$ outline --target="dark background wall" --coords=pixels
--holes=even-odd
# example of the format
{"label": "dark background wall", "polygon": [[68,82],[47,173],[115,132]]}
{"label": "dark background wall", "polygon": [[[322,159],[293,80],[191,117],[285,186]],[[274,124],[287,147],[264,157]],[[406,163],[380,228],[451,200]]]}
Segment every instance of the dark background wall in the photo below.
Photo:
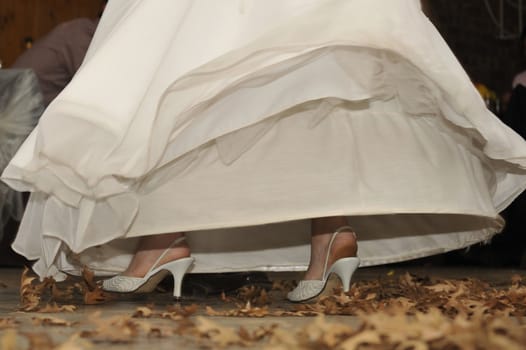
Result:
{"label": "dark background wall", "polygon": [[[499,95],[511,89],[511,79],[519,70],[526,69],[525,62],[521,57],[520,40],[516,37],[505,40],[497,38],[499,30],[492,20],[486,8],[484,0],[426,0],[430,18],[435,24],[474,82],[482,83],[498,93]],[[512,6],[513,1],[509,2],[504,1],[504,15],[506,31],[510,34],[520,32],[521,28],[518,28],[518,9]],[[488,2],[497,17],[499,0],[489,0]]]}

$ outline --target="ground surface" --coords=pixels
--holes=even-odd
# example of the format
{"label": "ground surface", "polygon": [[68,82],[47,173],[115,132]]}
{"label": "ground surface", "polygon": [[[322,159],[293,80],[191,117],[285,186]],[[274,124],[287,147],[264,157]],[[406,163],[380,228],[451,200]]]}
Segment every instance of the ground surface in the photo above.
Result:
{"label": "ground surface", "polygon": [[[432,268],[421,266],[362,268],[353,277],[354,286],[347,295],[333,291],[319,301],[311,304],[291,304],[284,300],[285,294],[299,274],[269,274],[274,287],[265,291],[260,287],[247,287],[235,293],[210,296],[188,296],[180,303],[175,303],[169,293],[157,292],[142,296],[128,295],[109,300],[104,296],[93,294],[88,302],[104,302],[97,305],[85,305],[87,286],[85,282],[73,281],[66,285],[48,284],[43,290],[33,289],[37,281],[25,279],[25,299],[20,299],[21,269],[0,269],[0,348],[4,350],[33,349],[59,349],[63,350],[90,349],[200,349],[204,348],[307,349],[462,349],[468,346],[479,349],[526,349],[526,329],[522,324],[526,311],[526,271],[505,269],[469,268]],[[41,293],[41,300],[33,301],[31,293]]]}

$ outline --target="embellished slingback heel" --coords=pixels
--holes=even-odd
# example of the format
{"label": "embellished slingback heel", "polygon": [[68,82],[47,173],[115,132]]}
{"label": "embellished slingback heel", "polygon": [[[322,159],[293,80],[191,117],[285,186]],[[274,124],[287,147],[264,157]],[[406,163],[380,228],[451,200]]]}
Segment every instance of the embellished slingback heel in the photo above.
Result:
{"label": "embellished slingback heel", "polygon": [[301,302],[309,300],[319,295],[326,287],[329,276],[334,273],[338,276],[342,283],[344,292],[349,292],[351,278],[360,263],[359,257],[347,257],[338,259],[329,268],[328,263],[333,243],[338,234],[342,232],[352,232],[356,239],[356,236],[352,228],[348,226],[342,226],[333,233],[327,249],[322,278],[321,280],[301,280],[295,289],[288,293],[287,298],[289,301],[296,302]]}
{"label": "embellished slingback heel", "polygon": [[184,236],[176,239],[172,243],[159,257],[143,278],[118,275],[103,281],[102,285],[102,289],[109,292],[128,293],[145,293],[152,292],[156,287],[167,275],[172,274],[174,282],[173,296],[176,298],[181,298],[181,290],[183,277],[194,262],[194,257],[186,257],[171,261],[161,265],[157,266],[166,253],[177,244],[186,239]]}

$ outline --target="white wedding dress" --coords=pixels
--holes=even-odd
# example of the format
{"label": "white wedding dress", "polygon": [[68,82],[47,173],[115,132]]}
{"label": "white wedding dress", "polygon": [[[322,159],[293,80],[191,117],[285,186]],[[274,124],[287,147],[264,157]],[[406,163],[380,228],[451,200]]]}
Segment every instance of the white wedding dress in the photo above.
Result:
{"label": "white wedding dress", "polygon": [[33,191],[13,248],[30,259],[37,259],[34,269],[41,276],[63,277],[62,272],[75,273],[85,264],[101,275],[117,274],[127,266],[138,236],[185,230],[196,261],[193,272],[256,270],[303,270],[308,263],[309,218],[347,214],[359,237],[359,253],[363,266],[400,261],[448,251],[490,239],[504,225],[498,213],[526,188],[526,143],[488,111],[465,72],[429,20],[422,14],[418,0],[110,0],[83,65],[67,88],[55,99],[3,174],[3,180],[18,191]]}

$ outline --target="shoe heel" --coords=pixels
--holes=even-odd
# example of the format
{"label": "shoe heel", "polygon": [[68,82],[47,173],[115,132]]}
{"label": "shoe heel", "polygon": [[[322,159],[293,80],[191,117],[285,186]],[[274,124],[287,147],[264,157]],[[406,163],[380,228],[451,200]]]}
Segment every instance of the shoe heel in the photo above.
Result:
{"label": "shoe heel", "polygon": [[190,257],[186,258],[182,258],[166,264],[162,268],[171,272],[174,282],[173,297],[179,299],[181,296],[181,291],[182,283],[184,276],[188,270],[194,262],[194,258]]}
{"label": "shoe heel", "polygon": [[337,274],[340,279],[342,283],[343,289],[344,292],[348,292],[350,288],[351,277],[354,273],[358,267],[360,263],[360,259],[356,257],[349,257],[347,258],[343,258],[336,261],[331,268],[329,274],[333,273]]}

